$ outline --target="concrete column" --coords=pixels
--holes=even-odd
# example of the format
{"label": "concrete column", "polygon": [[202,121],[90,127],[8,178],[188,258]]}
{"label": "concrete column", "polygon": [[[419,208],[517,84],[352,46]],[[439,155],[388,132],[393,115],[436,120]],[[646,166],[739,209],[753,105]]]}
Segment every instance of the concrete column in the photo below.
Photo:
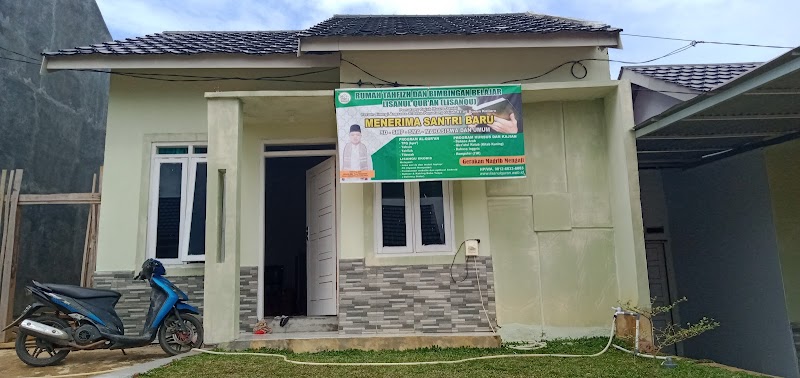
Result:
{"label": "concrete column", "polygon": [[242,133],[243,129],[242,108],[240,100],[236,98],[209,98],[208,103],[208,182],[206,229],[206,251],[204,293],[204,312],[203,316],[206,344],[215,344],[234,340],[238,334],[239,324],[240,262],[240,202],[241,186],[240,167],[242,159]]}
{"label": "concrete column", "polygon": [[635,136],[632,130],[634,126],[630,82],[620,81],[616,91],[605,98],[605,109],[608,134],[609,164],[610,168],[612,213],[615,237],[615,256],[619,289],[619,301],[649,308],[650,298],[642,219]]}

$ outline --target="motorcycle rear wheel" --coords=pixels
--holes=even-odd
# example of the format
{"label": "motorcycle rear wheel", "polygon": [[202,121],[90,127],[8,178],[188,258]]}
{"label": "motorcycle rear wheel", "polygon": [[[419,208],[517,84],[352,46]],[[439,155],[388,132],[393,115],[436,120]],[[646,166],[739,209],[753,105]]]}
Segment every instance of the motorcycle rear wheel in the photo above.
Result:
{"label": "motorcycle rear wheel", "polygon": [[[61,361],[69,354],[70,350],[64,348],[55,350],[56,346],[52,343],[28,333],[19,328],[15,345],[15,350],[17,355],[25,364],[36,367],[42,367],[52,365]],[[65,321],[59,318],[52,316],[41,316],[30,320],[61,329],[70,328],[69,324]],[[43,353],[48,355],[48,357],[38,358]]]}
{"label": "motorcycle rear wheel", "polygon": [[203,329],[202,322],[195,316],[188,314],[181,314],[180,316],[186,331],[181,331],[178,324],[178,320],[173,314],[167,318],[159,329],[158,334],[159,344],[164,352],[170,355],[175,355],[187,352],[194,348],[199,348],[203,342]]}

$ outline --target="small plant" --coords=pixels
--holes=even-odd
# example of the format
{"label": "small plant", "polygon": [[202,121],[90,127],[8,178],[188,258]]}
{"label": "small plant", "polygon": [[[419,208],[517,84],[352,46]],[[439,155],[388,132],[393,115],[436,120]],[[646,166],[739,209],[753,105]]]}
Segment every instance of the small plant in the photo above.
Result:
{"label": "small plant", "polygon": [[[720,323],[711,318],[704,317],[695,323],[687,323],[683,326],[679,324],[668,323],[662,328],[655,328],[653,320],[655,316],[671,312],[678,304],[688,301],[686,297],[683,297],[670,304],[663,306],[655,306],[655,298],[651,299],[650,308],[645,308],[633,305],[629,302],[621,303],[622,309],[628,312],[635,313],[648,320],[653,338],[652,353],[655,355],[660,354],[663,349],[694,337],[718,327]],[[640,340],[635,340],[633,343],[638,344]]]}

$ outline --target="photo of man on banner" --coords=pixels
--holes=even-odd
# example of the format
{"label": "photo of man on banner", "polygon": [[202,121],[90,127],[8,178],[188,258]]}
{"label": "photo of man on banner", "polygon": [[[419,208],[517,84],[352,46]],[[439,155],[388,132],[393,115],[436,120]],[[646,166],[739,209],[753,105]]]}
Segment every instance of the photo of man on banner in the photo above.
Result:
{"label": "photo of man on banner", "polygon": [[522,128],[521,111],[522,102],[520,93],[515,93],[497,96],[484,96],[478,97],[478,104],[474,106],[466,108],[468,115],[494,115],[494,122],[490,124],[469,124],[471,132],[480,133],[495,133],[514,134],[523,132]]}
{"label": "photo of man on banner", "polygon": [[350,125],[349,139],[348,143],[344,146],[341,156],[341,163],[342,179],[369,180],[374,174],[371,153],[366,145],[362,141],[362,131],[361,126],[357,124]]}

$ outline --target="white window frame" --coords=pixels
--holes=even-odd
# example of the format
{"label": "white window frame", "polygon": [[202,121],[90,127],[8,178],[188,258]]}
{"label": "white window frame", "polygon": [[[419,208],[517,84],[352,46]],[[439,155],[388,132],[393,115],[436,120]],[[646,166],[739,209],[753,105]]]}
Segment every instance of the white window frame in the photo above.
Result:
{"label": "white window frame", "polygon": [[406,234],[406,246],[383,246],[382,195],[382,188],[381,183],[375,183],[374,209],[376,250],[379,255],[388,256],[430,254],[453,254],[453,240],[454,224],[452,193],[452,184],[448,181],[441,181],[443,194],[443,213],[445,224],[445,244],[437,245],[422,245],[421,224],[421,216],[419,182],[403,182],[405,197]]}
{"label": "white window frame", "polygon": [[[192,211],[194,202],[194,188],[196,181],[196,172],[198,163],[207,163],[207,153],[194,153],[196,147],[207,147],[207,142],[187,142],[185,143],[154,143],[152,148],[151,159],[150,188],[148,209],[147,258],[156,258],[156,242],[158,211],[158,192],[160,181],[160,168],[162,164],[181,164],[182,175],[181,186],[182,195],[181,197],[179,229],[180,230],[178,252],[178,258],[170,259],[158,258],[164,264],[180,264],[192,262],[205,262],[205,255],[188,255]],[[177,148],[188,147],[187,154],[158,154],[158,148],[171,147]]]}

